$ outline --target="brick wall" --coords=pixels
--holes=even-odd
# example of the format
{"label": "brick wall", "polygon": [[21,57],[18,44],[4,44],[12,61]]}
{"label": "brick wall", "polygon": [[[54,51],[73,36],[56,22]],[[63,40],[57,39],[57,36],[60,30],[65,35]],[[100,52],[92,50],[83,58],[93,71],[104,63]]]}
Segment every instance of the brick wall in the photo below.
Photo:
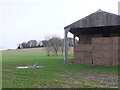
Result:
{"label": "brick wall", "polygon": [[[120,41],[119,43],[120,37],[96,37],[98,38],[94,37],[91,39],[82,39],[84,38],[83,36],[81,40],[91,40],[93,41],[88,41],[86,42],[91,42],[91,44],[79,43],[79,44],[75,46],[74,53],[74,64],[80,64],[95,65],[104,65],[111,66],[118,65],[118,55],[119,57],[118,53],[119,55],[118,50],[118,45],[120,45]],[[80,42],[84,42],[86,41],[82,41]],[[120,52],[120,49],[119,50]]]}

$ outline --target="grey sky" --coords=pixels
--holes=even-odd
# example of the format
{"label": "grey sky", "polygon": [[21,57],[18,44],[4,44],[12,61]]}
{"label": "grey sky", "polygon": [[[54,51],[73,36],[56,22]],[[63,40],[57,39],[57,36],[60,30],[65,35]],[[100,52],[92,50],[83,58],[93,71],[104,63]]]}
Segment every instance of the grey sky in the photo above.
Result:
{"label": "grey sky", "polygon": [[102,10],[117,14],[118,12],[118,1],[120,0],[4,0],[0,1],[0,38],[0,49],[9,49],[15,48],[18,46],[16,45],[25,41],[27,42],[29,40],[34,40],[34,39],[38,41],[44,39],[44,36],[49,34],[55,34],[63,38],[64,34],[64,29],[63,29],[65,26],[70,24],[98,10],[98,9],[102,9]]}

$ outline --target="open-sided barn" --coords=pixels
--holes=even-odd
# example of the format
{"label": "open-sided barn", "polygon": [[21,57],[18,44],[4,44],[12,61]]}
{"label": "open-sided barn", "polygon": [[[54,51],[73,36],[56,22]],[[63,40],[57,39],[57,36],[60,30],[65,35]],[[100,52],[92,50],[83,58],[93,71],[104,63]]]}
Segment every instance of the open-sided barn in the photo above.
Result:
{"label": "open-sided barn", "polygon": [[98,12],[93,13],[90,15],[73,23],[69,25],[64,28],[65,29],[65,33],[64,50],[65,51],[64,56],[64,63],[67,63],[67,36],[68,32],[71,32],[73,34],[74,40],[75,42],[75,37],[78,37],[79,39],[79,43],[77,44],[76,45],[74,41],[74,64],[79,64],[96,65],[106,65],[111,66],[118,65],[119,58],[120,54],[119,56],[120,48],[119,50],[120,42],[120,16],[118,15],[107,12],[100,10],[96,11]]}

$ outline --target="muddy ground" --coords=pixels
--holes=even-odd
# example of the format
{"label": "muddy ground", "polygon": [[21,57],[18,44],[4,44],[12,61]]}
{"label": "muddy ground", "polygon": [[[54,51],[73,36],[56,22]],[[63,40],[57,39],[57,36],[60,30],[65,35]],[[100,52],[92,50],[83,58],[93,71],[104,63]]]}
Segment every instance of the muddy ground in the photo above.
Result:
{"label": "muddy ground", "polygon": [[[78,78],[79,81],[83,80],[81,81],[83,82],[84,80],[84,83],[82,84],[89,85],[96,86],[104,88],[118,88],[119,86],[118,77],[119,79],[118,73],[114,74],[115,73],[102,73],[92,72],[80,71],[82,72],[78,72],[78,73],[73,75],[69,74],[64,74],[60,76],[65,76],[67,78],[71,79]],[[76,83],[81,83],[77,81]]]}

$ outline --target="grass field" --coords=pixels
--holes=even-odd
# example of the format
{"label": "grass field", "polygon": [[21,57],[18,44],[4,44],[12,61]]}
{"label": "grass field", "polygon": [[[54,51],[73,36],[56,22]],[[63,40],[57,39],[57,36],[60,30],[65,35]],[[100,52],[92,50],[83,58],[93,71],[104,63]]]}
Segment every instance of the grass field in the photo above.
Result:
{"label": "grass field", "polygon": [[[2,87],[5,88],[104,88],[102,87],[117,88],[118,86],[118,67],[116,66],[112,67],[98,66],[92,66],[76,64],[64,64],[63,61],[63,56],[51,56],[47,57],[43,48],[35,48],[37,49],[32,49],[14,50],[6,50],[2,52]],[[38,66],[45,66],[42,68],[36,69],[30,68],[22,69],[15,68],[19,66],[25,66],[34,65],[36,64]],[[69,59],[73,59],[73,56],[69,56]]]}

